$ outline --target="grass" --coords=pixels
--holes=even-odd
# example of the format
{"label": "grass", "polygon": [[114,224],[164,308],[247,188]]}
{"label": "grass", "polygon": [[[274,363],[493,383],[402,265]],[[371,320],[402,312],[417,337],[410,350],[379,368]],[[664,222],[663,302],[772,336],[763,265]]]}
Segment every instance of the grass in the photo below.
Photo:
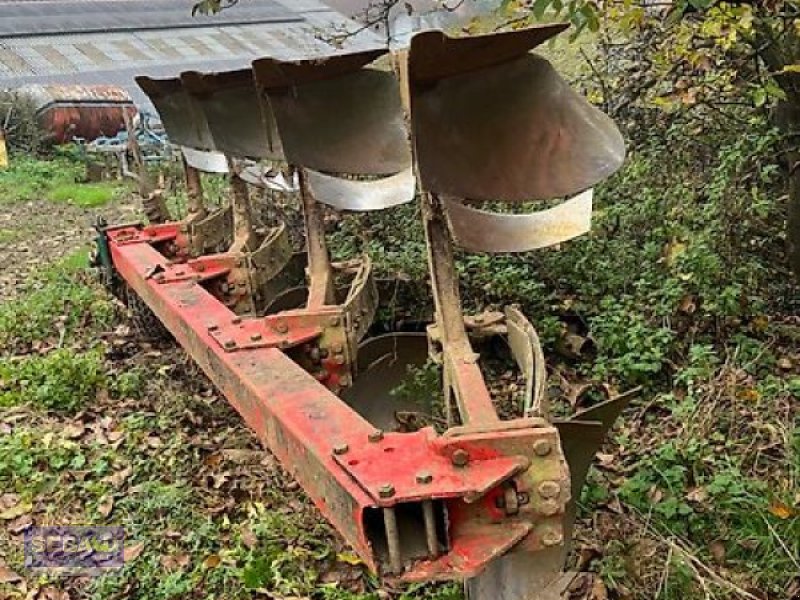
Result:
{"label": "grass", "polygon": [[48,160],[16,155],[11,158],[9,168],[0,172],[0,203],[40,200],[69,203],[84,208],[90,208],[102,206],[114,199],[125,187],[121,182],[79,183],[85,177],[85,166],[74,154],[74,150],[68,149],[57,153],[56,157]]}
{"label": "grass", "polygon": [[77,265],[87,265],[87,250],[80,250],[68,256],[58,263],[38,273],[27,285],[27,293],[18,300],[0,305],[0,351],[10,352],[28,350],[35,343],[53,346],[71,345],[81,336],[89,336],[108,327],[113,318],[113,307],[108,297],[92,282],[84,269],[76,269]]}
{"label": "grass", "polygon": [[47,199],[56,202],[65,202],[86,208],[98,207],[104,205],[113,200],[119,191],[119,185],[115,183],[94,183],[90,184],[70,183],[65,183],[55,187],[47,193]]}

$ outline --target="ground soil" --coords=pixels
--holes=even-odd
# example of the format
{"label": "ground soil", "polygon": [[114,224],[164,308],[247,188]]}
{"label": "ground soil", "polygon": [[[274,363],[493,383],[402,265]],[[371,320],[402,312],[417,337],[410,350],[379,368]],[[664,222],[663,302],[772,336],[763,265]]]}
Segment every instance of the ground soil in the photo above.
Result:
{"label": "ground soil", "polygon": [[15,297],[21,286],[32,272],[89,245],[94,237],[93,224],[99,215],[111,223],[131,222],[138,216],[138,204],[133,198],[125,197],[110,203],[104,207],[88,209],[66,203],[56,203],[45,200],[7,203],[0,206],[0,235],[0,251],[0,301]]}

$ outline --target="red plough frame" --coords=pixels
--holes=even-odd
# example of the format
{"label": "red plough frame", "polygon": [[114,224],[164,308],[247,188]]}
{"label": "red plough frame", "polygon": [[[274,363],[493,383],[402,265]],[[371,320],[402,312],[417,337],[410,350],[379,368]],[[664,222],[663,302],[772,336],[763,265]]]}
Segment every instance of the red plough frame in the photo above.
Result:
{"label": "red plough frame", "polygon": [[204,288],[204,282],[227,273],[225,255],[210,256],[175,265],[156,248],[180,239],[179,226],[174,223],[141,228],[126,226],[105,230],[111,258],[119,275],[146,303],[302,487],[325,516],[372,570],[406,581],[467,578],[477,575],[487,564],[523,540],[527,551],[562,544],[561,511],[534,490],[563,476],[563,465],[553,461],[560,444],[556,430],[541,420],[527,419],[506,423],[469,420],[469,428],[457,428],[440,437],[431,428],[408,434],[385,433],[374,428],[324,385],[287,355],[287,351],[317,338],[335,317],[335,312],[296,310],[260,318],[239,318]]}

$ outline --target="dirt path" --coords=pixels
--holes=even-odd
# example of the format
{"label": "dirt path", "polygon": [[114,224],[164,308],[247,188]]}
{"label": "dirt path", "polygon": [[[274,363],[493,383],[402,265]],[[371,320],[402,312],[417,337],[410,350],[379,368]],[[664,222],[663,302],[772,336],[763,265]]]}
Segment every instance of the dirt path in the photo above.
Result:
{"label": "dirt path", "polygon": [[0,301],[5,301],[16,296],[21,286],[33,271],[69,255],[77,250],[90,244],[94,236],[93,223],[98,215],[104,216],[109,223],[129,222],[138,219],[137,201],[131,197],[123,197],[99,208],[86,208],[64,203],[55,203],[46,200],[0,204]]}

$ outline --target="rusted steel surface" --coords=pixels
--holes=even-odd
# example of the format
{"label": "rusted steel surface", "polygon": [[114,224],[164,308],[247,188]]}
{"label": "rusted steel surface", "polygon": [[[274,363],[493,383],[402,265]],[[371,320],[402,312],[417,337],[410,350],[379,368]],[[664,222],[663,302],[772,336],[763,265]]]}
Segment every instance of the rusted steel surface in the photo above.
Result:
{"label": "rusted steel surface", "polygon": [[325,61],[282,62],[271,59],[262,59],[254,62],[253,67],[258,87],[269,100],[268,104],[276,119],[287,161],[291,164],[329,173],[343,173],[357,175],[392,175],[409,168],[411,160],[397,80],[390,72],[363,67],[382,55],[383,50],[342,56],[333,56]]}
{"label": "rusted steel surface", "polygon": [[181,73],[182,86],[197,100],[197,107],[202,111],[207,123],[217,151],[239,158],[257,158],[273,160],[283,160],[283,151],[274,118],[269,110],[265,110],[263,115],[257,95],[253,71],[249,69],[216,73],[201,73],[194,71]]}
{"label": "rusted steel surface", "polygon": [[20,88],[19,93],[31,98],[35,104],[38,123],[51,142],[64,143],[76,138],[93,140],[101,136],[114,136],[125,127],[125,115],[134,116],[138,112],[126,90],[111,86],[48,85],[33,85]]}
{"label": "rusted steel surface", "polygon": [[171,78],[157,79],[145,76],[136,77],[136,82],[145,93],[156,108],[171,142],[183,146],[202,151],[211,151],[215,150],[213,138],[203,111],[196,100],[184,87],[179,77]]}
{"label": "rusted steel surface", "polygon": [[452,39],[439,32],[427,32],[413,38],[409,54],[409,80],[412,96],[412,120],[421,186],[428,191],[467,199],[515,202],[555,198],[581,192],[615,172],[624,161],[624,143],[621,135],[611,119],[570,88],[546,60],[527,51],[564,28],[548,26],[529,30],[463,39]]}

